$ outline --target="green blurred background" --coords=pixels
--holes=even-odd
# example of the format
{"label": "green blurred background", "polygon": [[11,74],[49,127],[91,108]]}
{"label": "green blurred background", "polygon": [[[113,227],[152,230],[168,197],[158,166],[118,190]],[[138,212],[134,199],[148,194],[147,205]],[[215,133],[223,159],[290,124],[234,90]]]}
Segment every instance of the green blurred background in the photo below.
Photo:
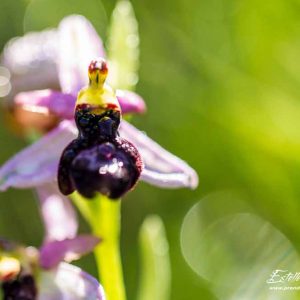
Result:
{"label": "green blurred background", "polygon": [[[300,185],[300,59],[300,1],[294,0],[253,1],[197,0],[145,0],[141,1],[131,0],[139,24],[140,42],[140,66],[137,92],[145,98],[148,108],[147,115],[134,118],[133,123],[166,148],[184,159],[197,170],[201,183],[196,191],[184,190],[163,190],[142,183],[123,200],[122,231],[122,248],[124,269],[129,299],[134,299],[139,275],[138,244],[138,229],[147,214],[158,214],[164,221],[170,246],[172,270],[172,300],[207,299],[217,299],[210,283],[195,273],[186,262],[182,253],[180,234],[184,217],[192,206],[206,196],[219,191],[228,191],[226,197],[219,194],[220,201],[211,202],[214,207],[209,210],[211,220],[216,220],[224,214],[229,216],[237,210],[232,197],[228,193],[243,202],[242,212],[251,212],[281,232],[290,243],[297,256],[300,249]],[[36,13],[44,22],[40,27],[57,25],[62,16],[67,13],[81,13],[88,17],[105,40],[109,17],[116,2],[111,0],[95,1],[83,1],[34,0],[25,14],[29,1],[0,0],[0,50],[11,37],[24,34],[24,23],[27,30],[37,29]],[[38,246],[42,239],[42,227],[33,193],[26,190],[10,190],[0,195],[0,235]],[[2,114],[0,118],[0,165],[26,143],[14,136],[7,128]],[[78,263],[91,273],[96,274],[91,255]],[[200,239],[197,226],[191,226],[192,238]],[[197,259],[205,261],[211,259],[209,250]],[[278,266],[272,265],[266,271],[270,273]],[[291,294],[283,294],[280,299],[287,299]],[[82,230],[88,229],[82,221]],[[234,254],[238,257],[243,250]]]}

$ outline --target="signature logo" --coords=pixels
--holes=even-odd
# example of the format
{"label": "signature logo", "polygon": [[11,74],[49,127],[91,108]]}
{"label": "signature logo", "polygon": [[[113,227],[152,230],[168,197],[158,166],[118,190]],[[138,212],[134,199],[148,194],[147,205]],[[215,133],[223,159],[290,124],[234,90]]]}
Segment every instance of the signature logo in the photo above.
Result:
{"label": "signature logo", "polygon": [[268,284],[281,283],[288,283],[300,281],[300,272],[297,272],[293,273],[288,270],[284,270],[278,269],[272,272],[270,276],[266,281]]}

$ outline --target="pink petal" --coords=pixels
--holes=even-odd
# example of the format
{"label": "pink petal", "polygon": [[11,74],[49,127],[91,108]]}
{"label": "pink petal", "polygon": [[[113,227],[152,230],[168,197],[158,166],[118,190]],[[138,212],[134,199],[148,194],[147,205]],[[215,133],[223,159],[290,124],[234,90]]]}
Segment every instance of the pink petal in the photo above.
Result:
{"label": "pink petal", "polygon": [[62,92],[76,94],[80,89],[88,83],[88,75],[87,77],[88,66],[91,60],[97,57],[104,57],[105,54],[102,42],[97,33],[89,21],[82,16],[76,15],[72,15],[63,19],[59,26],[59,57],[58,62],[59,76]]}
{"label": "pink petal", "polygon": [[198,177],[196,172],[185,162],[163,148],[142,132],[138,130],[127,122],[123,121],[121,124],[120,133],[121,136],[134,144],[141,154],[144,164],[144,169],[141,175],[142,180],[154,185],[166,188],[171,188],[188,187],[193,189],[197,187],[198,183]]}
{"label": "pink petal", "polygon": [[79,268],[75,266],[65,263],[60,263],[58,267],[54,270],[41,272],[41,276],[38,287],[39,291],[39,299],[42,300],[105,300],[105,296],[104,291],[102,287],[97,280],[90,275],[83,271]]}
{"label": "pink petal", "polygon": [[[46,67],[53,66],[58,53],[57,45],[58,39],[57,29],[49,29],[44,31],[36,32],[30,32],[21,37],[15,37],[8,41],[4,48],[3,53],[1,57],[1,63],[17,74],[23,75],[26,74],[29,69],[33,69]],[[44,73],[39,75],[45,75]]]}
{"label": "pink petal", "polygon": [[23,107],[23,109],[28,110],[34,112],[38,112],[47,114],[51,113],[56,115],[61,118],[68,119],[73,119],[74,115],[74,110],[76,98],[70,94],[64,94],[60,92],[47,89],[45,90],[40,90],[27,92],[23,92],[16,95],[15,99],[15,103]]}
{"label": "pink petal", "polygon": [[35,143],[22,150],[5,163],[0,169],[0,190],[5,190],[10,187],[25,188],[35,187],[55,180],[60,156],[66,145],[77,136],[77,129],[72,121],[63,121],[54,129]]}
{"label": "pink petal", "polygon": [[49,269],[54,267],[58,265],[62,260],[71,261],[79,258],[83,255],[88,253],[92,251],[96,245],[100,242],[100,239],[94,236],[90,235],[81,235],[71,239],[67,239],[60,241],[54,241],[46,243],[41,247],[40,252],[40,263],[41,267],[45,269]]}
{"label": "pink petal", "polygon": [[137,94],[133,92],[124,90],[116,90],[116,95],[122,110],[123,115],[124,114],[129,113],[144,113],[146,110],[146,106],[144,100]]}
{"label": "pink petal", "polygon": [[11,39],[5,46],[1,58],[1,64],[8,68],[11,74],[10,82],[13,87],[8,97],[12,97],[20,91],[49,88],[59,88],[57,69],[55,61],[58,55],[58,35],[57,30],[53,29],[37,32],[30,32],[25,34],[24,36]]}
{"label": "pink petal", "polygon": [[63,196],[58,190],[57,183],[53,182],[53,183],[46,184],[38,187],[37,190],[40,202],[40,208],[46,232],[45,237],[45,242],[55,241],[53,240],[60,241],[69,238],[74,238],[77,233],[78,225],[77,216],[72,204],[68,198]]}

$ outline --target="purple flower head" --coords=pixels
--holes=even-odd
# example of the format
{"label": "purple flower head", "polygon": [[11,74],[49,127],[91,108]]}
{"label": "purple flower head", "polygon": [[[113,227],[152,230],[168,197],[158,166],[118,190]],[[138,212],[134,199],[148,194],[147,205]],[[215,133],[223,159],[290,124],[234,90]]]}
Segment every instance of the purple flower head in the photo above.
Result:
{"label": "purple flower head", "polygon": [[[41,186],[55,181],[61,154],[66,146],[76,138],[78,131],[73,120],[76,96],[80,89],[88,84],[88,78],[86,74],[90,61],[99,56],[105,56],[102,42],[91,24],[83,16],[71,16],[65,18],[60,24],[57,30],[51,31],[51,35],[48,34],[49,42],[47,43],[55,54],[45,59],[56,65],[56,75],[60,83],[60,90],[51,90],[22,92],[15,97],[15,103],[32,112],[56,115],[61,121],[56,127],[38,141],[17,154],[0,168],[0,189],[4,190],[10,187],[25,188]],[[198,178],[196,172],[182,160],[165,150],[146,135],[122,119],[119,130],[120,138],[124,139],[134,146],[140,155],[144,167],[141,173],[140,179],[154,185],[167,188],[178,188],[182,187],[197,188]],[[116,90],[116,97],[120,105],[121,113],[139,113],[145,111],[145,105],[141,97],[132,92]],[[12,60],[15,56],[14,52],[16,48],[11,45],[5,49],[3,61],[7,67],[13,66]],[[117,149],[115,153],[117,160],[119,155],[125,155],[128,163],[130,157],[119,149],[116,143],[109,141]],[[76,161],[76,167],[72,166],[75,174],[86,153],[83,153]],[[111,165],[110,160],[105,163],[98,162],[99,172],[101,167]],[[24,47],[29,47],[24,36],[23,41]],[[97,186],[97,181],[94,185],[103,192],[103,186]],[[128,182],[128,186],[134,185],[134,181]],[[53,70],[49,76],[53,81]],[[24,57],[23,61],[33,59]],[[74,183],[76,175],[72,175]],[[92,151],[95,156],[96,148]],[[29,70],[29,77],[33,71]],[[42,54],[42,49],[37,55]],[[23,55],[19,51],[17,55]],[[37,83],[39,87],[45,87]],[[111,127],[108,123],[107,128]]]}

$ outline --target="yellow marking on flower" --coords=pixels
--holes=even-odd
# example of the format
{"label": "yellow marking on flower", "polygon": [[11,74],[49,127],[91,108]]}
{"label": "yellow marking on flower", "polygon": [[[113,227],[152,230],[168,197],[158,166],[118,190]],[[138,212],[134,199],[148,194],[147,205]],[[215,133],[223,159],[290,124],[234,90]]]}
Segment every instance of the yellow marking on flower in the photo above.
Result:
{"label": "yellow marking on flower", "polygon": [[106,61],[102,58],[98,58],[90,63],[88,70],[89,81],[89,85],[81,90],[78,95],[76,103],[76,107],[79,105],[89,105],[97,107],[98,109],[92,111],[96,113],[94,114],[99,114],[104,112],[109,109],[111,110],[120,111],[120,106],[113,89],[109,85],[105,83],[108,73],[108,69]]}
{"label": "yellow marking on flower", "polygon": [[4,281],[9,280],[14,278],[19,274],[21,270],[21,266],[19,260],[18,260],[15,258],[7,256],[2,256],[0,259],[0,281]]}

